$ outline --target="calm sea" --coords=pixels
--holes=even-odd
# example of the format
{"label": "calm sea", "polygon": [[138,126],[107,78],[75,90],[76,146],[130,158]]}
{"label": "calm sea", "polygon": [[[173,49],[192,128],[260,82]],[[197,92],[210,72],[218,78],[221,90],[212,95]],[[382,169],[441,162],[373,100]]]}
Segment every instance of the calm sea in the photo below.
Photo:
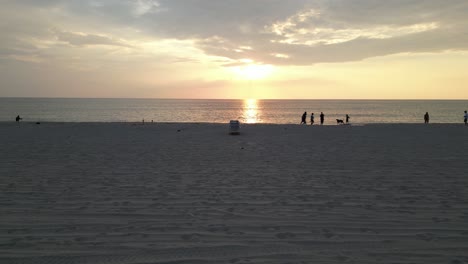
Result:
{"label": "calm sea", "polygon": [[18,115],[31,122],[43,121],[66,122],[138,122],[144,119],[147,122],[200,122],[225,123],[232,119],[238,119],[244,123],[261,123],[298,124],[304,111],[308,113],[307,119],[309,123],[310,113],[315,113],[315,122],[319,119],[320,112],[325,113],[325,124],[335,124],[337,118],[344,119],[346,113],[350,115],[353,124],[379,123],[422,123],[425,112],[429,112],[432,123],[463,123],[463,111],[468,109],[468,100],[461,101],[449,100],[193,100],[159,99],[96,99],[0,98],[0,121],[12,121]]}

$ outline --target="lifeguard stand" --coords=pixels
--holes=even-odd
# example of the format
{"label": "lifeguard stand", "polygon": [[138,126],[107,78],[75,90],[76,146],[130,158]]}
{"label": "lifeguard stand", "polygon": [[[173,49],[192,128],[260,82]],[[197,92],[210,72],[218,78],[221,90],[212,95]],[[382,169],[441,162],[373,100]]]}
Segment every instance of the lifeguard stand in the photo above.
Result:
{"label": "lifeguard stand", "polygon": [[229,125],[229,134],[232,135],[240,135],[240,122],[237,120],[230,120]]}

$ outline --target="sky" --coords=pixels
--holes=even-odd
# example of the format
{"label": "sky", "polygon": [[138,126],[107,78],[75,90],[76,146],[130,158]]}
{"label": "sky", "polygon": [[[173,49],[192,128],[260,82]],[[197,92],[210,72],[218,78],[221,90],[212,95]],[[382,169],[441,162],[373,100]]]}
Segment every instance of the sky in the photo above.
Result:
{"label": "sky", "polygon": [[468,1],[460,0],[243,0],[0,0],[0,97],[163,98],[247,98],[270,99],[468,99]]}

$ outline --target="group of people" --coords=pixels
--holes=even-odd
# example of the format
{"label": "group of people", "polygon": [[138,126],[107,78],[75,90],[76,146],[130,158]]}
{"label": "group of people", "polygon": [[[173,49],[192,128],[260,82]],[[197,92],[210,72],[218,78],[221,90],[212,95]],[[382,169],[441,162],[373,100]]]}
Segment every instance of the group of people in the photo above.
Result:
{"label": "group of people", "polygon": [[[307,124],[307,112],[304,112],[301,119],[301,124]],[[323,125],[325,118],[325,116],[322,111],[320,115],[320,125]],[[314,123],[314,113],[311,113],[310,118],[310,125],[313,125]],[[350,116],[347,113],[346,116],[346,123],[349,123]],[[338,122],[338,119],[337,120]]]}
{"label": "group of people", "polygon": [[[307,112],[304,112],[301,119],[301,123],[299,124],[307,124]],[[428,112],[426,112],[424,116],[424,123],[427,124],[429,123],[430,117]],[[464,124],[467,125],[468,125],[468,113],[465,109],[464,114]],[[325,116],[322,111],[320,115],[320,124],[323,125]],[[311,113],[310,118],[310,124],[313,125],[314,123],[314,113]],[[350,123],[349,122],[350,117],[347,113],[346,116],[346,123]],[[337,119],[337,123],[343,123],[343,120]]]}
{"label": "group of people", "polygon": [[[426,112],[424,116],[424,123],[427,124],[429,123],[430,117],[428,112]],[[464,114],[464,124],[467,125],[468,125],[468,113],[465,109]]]}

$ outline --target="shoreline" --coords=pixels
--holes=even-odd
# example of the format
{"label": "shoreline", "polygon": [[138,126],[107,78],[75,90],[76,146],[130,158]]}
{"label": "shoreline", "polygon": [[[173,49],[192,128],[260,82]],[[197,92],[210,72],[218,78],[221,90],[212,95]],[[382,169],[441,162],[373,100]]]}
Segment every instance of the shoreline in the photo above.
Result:
{"label": "shoreline", "polygon": [[[48,121],[22,121],[18,122],[12,121],[0,121],[0,125],[7,124],[26,124],[30,125],[32,124],[36,125],[37,123],[44,124],[117,124],[148,125],[175,125],[179,124],[194,125],[229,125],[229,119],[226,123],[206,122],[149,122],[145,121],[144,123],[140,121],[110,121],[108,122],[104,121],[100,121],[92,122],[94,121],[74,122]],[[394,125],[420,125],[424,126],[439,125],[437,126],[446,125],[466,125],[462,122],[458,123],[432,123],[426,124],[422,122],[418,123],[360,123],[338,124],[327,124],[321,125],[316,123],[311,127],[315,127],[352,126],[371,126]],[[241,126],[255,126],[259,125],[274,126],[299,126],[308,127],[312,125],[308,124],[304,125],[292,123],[244,123],[240,122]]]}

